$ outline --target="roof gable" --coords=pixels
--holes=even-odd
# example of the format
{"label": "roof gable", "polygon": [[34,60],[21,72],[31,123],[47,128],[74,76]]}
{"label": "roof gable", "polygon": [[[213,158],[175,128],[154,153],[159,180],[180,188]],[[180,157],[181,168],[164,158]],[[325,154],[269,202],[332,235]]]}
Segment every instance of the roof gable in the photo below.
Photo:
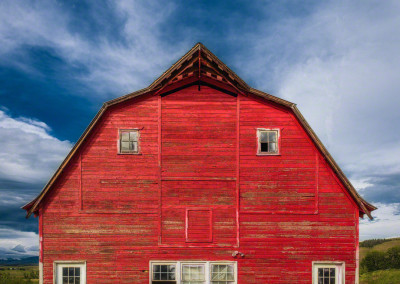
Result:
{"label": "roof gable", "polygon": [[372,219],[371,212],[377,208],[368,203],[360,196],[309,125],[300,112],[294,103],[285,100],[252,88],[250,87],[238,76],[213,54],[201,43],[198,43],[151,84],[146,88],[109,101],[103,104],[101,108],[55,173],[35,199],[22,207],[27,211],[27,217],[36,212],[44,198],[67,165],[108,108],[112,106],[142,95],[151,93],[156,94],[161,94],[167,91],[169,87],[174,85],[188,78],[192,78],[196,79],[191,83],[200,85],[210,79],[225,86],[229,85],[233,90],[239,94],[251,94],[291,109],[300,123],[321,153],[332,168],[358,206],[361,213],[366,214]]}

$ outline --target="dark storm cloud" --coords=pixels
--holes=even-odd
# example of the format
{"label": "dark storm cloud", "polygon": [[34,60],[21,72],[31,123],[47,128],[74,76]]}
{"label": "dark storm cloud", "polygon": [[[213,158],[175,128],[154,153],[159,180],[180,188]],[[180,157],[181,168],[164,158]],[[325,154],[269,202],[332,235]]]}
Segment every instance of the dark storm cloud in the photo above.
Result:
{"label": "dark storm cloud", "polygon": [[400,203],[400,173],[395,174],[381,175],[377,176],[373,176],[368,180],[369,186],[368,186],[359,192],[368,200],[376,202],[389,204],[392,203]]}

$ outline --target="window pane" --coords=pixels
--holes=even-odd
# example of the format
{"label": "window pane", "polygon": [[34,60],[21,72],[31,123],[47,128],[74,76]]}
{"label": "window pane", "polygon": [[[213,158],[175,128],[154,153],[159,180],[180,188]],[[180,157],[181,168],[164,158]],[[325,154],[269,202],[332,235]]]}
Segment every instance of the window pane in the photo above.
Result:
{"label": "window pane", "polygon": [[74,277],[73,276],[69,276],[69,283],[74,284]]}
{"label": "window pane", "polygon": [[121,141],[128,142],[129,140],[129,132],[121,132]]}
{"label": "window pane", "polygon": [[277,152],[277,150],[276,143],[269,143],[269,152],[273,153],[276,152]]}
{"label": "window pane", "polygon": [[268,134],[268,142],[276,142],[277,140],[277,132],[275,131],[269,131]]}
{"label": "window pane", "polygon": [[74,269],[75,268],[71,267],[69,269],[69,276],[74,276]]}
{"label": "window pane", "polygon": [[335,268],[330,268],[330,277],[335,277]]}
{"label": "window pane", "polygon": [[324,277],[329,277],[329,268],[324,268]]}
{"label": "window pane", "polygon": [[266,131],[260,131],[259,136],[260,142],[268,142],[268,132]]}
{"label": "window pane", "polygon": [[129,134],[130,138],[129,136],[130,141],[137,141],[137,138],[138,134],[137,136],[138,132],[136,131],[131,131],[133,132],[129,132]]}
{"label": "window pane", "polygon": [[129,150],[133,152],[137,152],[137,142],[129,142]]}
{"label": "window pane", "polygon": [[318,268],[318,276],[319,278],[323,276],[323,268]]}
{"label": "window pane", "polygon": [[121,152],[128,152],[129,150],[129,142],[121,142]]}
{"label": "window pane", "polygon": [[153,272],[153,280],[161,280],[161,274],[157,272]]}
{"label": "window pane", "polygon": [[182,280],[185,281],[189,281],[190,279],[190,274],[189,273],[185,273],[185,271],[182,275]]}
{"label": "window pane", "polygon": [[175,280],[175,265],[168,265],[168,280]]}
{"label": "window pane", "polygon": [[330,284],[335,284],[335,278],[331,278],[330,280]]}
{"label": "window pane", "polygon": [[62,271],[64,272],[62,272],[63,276],[68,276],[68,268],[67,267],[63,267]]}
{"label": "window pane", "polygon": [[65,284],[68,284],[68,277],[63,277],[63,282],[61,283]]}
{"label": "window pane", "polygon": [[80,268],[75,268],[75,276],[80,276]]}
{"label": "window pane", "polygon": [[261,143],[261,152],[268,152],[268,143]]}

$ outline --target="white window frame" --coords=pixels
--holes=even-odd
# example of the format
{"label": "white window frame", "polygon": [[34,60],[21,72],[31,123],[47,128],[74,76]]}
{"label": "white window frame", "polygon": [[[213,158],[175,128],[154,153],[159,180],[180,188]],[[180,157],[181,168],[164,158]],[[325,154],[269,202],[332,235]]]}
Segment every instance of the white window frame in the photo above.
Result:
{"label": "white window frame", "polygon": [[54,261],[53,266],[53,283],[58,284],[62,284],[62,268],[67,267],[78,267],[81,269],[80,274],[80,284],[86,284],[86,261]]}
{"label": "white window frame", "polygon": [[[119,129],[118,134],[118,146],[117,144],[118,150],[118,154],[121,155],[140,155],[140,129],[136,128],[125,128],[123,129]],[[136,140],[137,146],[137,151],[130,151],[122,152],[121,145],[122,133],[124,132],[137,132],[137,142]]]}
{"label": "white window frame", "polygon": [[[260,156],[269,156],[280,155],[281,151],[281,139],[280,129],[278,128],[257,128],[257,155]],[[277,132],[277,139],[276,143],[277,151],[275,152],[262,152],[261,149],[260,133],[264,131],[272,131]]]}
{"label": "white window frame", "polygon": [[183,268],[182,270],[183,265],[189,265],[204,264],[205,280],[204,284],[211,284],[211,267],[213,264],[224,265],[233,265],[234,269],[234,279],[233,284],[237,284],[237,277],[238,273],[237,268],[237,261],[168,261],[164,260],[162,261],[150,261],[149,266],[149,284],[151,284],[153,280],[152,281],[153,275],[153,265],[175,265],[175,278],[176,284],[182,284],[182,274]]}
{"label": "white window frame", "polygon": [[335,284],[344,284],[345,282],[345,264],[344,262],[334,261],[335,262],[329,261],[313,261],[312,264],[312,283],[314,284],[318,284],[318,269],[321,268],[335,268]]}

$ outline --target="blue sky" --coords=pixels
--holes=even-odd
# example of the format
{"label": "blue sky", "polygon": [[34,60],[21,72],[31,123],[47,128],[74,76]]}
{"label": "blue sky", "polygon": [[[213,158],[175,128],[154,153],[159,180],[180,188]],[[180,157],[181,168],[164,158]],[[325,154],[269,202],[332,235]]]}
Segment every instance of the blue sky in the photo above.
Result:
{"label": "blue sky", "polygon": [[362,220],[359,235],[363,239],[400,236],[400,228],[400,104],[400,1],[179,1],[7,1],[0,2],[0,258],[37,255],[37,218],[24,219],[24,213],[19,207],[29,201],[40,191],[104,102],[147,86],[198,41],[204,44],[251,86],[297,103],[303,114],[357,189],[366,199],[379,207],[374,213],[375,221]]}

